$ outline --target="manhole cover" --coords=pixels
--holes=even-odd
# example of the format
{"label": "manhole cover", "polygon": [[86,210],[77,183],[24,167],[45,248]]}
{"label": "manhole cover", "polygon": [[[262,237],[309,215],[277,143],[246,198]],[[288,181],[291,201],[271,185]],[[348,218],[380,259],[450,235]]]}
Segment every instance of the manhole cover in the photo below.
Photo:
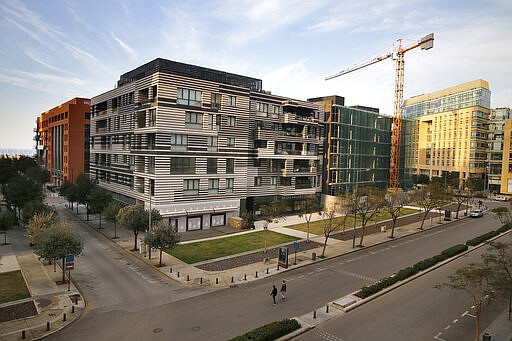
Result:
{"label": "manhole cover", "polygon": [[153,328],[153,333],[160,333],[164,330],[161,328],[155,328],[154,330]]}
{"label": "manhole cover", "polygon": [[199,331],[202,329],[198,326],[195,326],[190,329],[193,331]]}

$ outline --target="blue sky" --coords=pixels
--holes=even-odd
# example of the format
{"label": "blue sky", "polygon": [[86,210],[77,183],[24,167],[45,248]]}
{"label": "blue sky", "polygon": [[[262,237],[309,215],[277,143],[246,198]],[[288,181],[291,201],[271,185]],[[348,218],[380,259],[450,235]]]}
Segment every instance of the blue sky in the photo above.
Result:
{"label": "blue sky", "polygon": [[314,1],[239,0],[199,1],[32,1],[0,0],[0,33],[2,44],[0,52],[0,148],[31,148],[35,118],[41,113],[74,97],[92,97],[113,88],[120,75],[157,57],[179,61],[259,78],[263,80],[263,88],[273,93],[298,99],[337,94],[346,97],[346,104],[379,107],[384,114],[392,115],[394,83],[394,64],[388,60],[333,80],[324,81],[325,76],[391,51],[398,38],[404,38],[404,45],[410,45],[429,32],[435,32],[434,48],[427,51],[416,49],[405,54],[405,98],[480,78],[490,81],[492,107],[512,107],[512,2],[507,0],[423,1],[318,0]]}

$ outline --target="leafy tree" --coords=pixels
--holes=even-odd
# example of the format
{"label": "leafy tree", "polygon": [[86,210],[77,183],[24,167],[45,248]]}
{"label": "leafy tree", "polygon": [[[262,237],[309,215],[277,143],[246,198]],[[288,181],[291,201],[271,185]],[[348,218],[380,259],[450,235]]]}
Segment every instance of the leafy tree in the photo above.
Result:
{"label": "leafy tree", "polygon": [[442,185],[436,183],[432,183],[424,187],[415,191],[412,196],[412,201],[418,204],[424,211],[424,212],[420,228],[418,229],[423,230],[424,223],[430,211],[440,206],[443,202],[443,197],[444,191]]}
{"label": "leafy tree", "polygon": [[99,228],[102,229],[101,222],[101,217],[102,213],[112,199],[111,193],[105,189],[96,185],[91,189],[91,191],[87,198],[90,208],[90,212],[94,214],[99,214]]}
{"label": "leafy tree", "polygon": [[339,205],[335,204],[332,204],[320,211],[319,214],[321,216],[322,220],[321,219],[323,229],[324,237],[324,242],[321,257],[325,257],[325,252],[328,240],[331,234],[336,231],[340,230],[344,230],[347,217],[347,214],[342,215],[341,217],[337,217],[339,209]]}
{"label": "leafy tree", "polygon": [[42,201],[42,190],[40,186],[36,183],[22,175],[19,175],[15,177],[10,179],[2,188],[5,200],[13,209],[17,209],[18,212],[17,217],[20,218],[20,210],[24,203],[29,201],[34,200]]}
{"label": "leafy tree", "polygon": [[478,263],[471,263],[464,267],[457,270],[454,275],[449,276],[447,282],[435,285],[436,288],[441,289],[446,288],[454,290],[460,290],[466,293],[471,297],[472,303],[475,307],[475,340],[479,340],[480,330],[480,319],[484,309],[490,300],[494,298],[494,292],[492,284],[493,272],[493,268],[484,262]]}
{"label": "leafy tree", "polygon": [[[77,189],[76,193],[77,197],[76,198],[78,203],[82,204],[86,206],[86,210],[87,220],[89,220],[89,205],[88,198],[95,184],[94,183],[87,174],[82,173],[77,177],[76,184]],[[78,207],[77,210],[78,213]]]}
{"label": "leafy tree", "polygon": [[14,166],[11,158],[3,157],[4,156],[0,157],[0,184],[6,184],[8,180],[18,175],[18,171]]}
{"label": "leafy tree", "polygon": [[256,219],[254,212],[252,210],[250,211],[245,211],[241,216],[242,220],[242,224],[241,228],[244,229],[254,229],[255,227],[254,223]]}
{"label": "leafy tree", "polygon": [[321,203],[316,195],[312,194],[313,195],[306,195],[302,203],[302,212],[298,216],[306,221],[307,227],[307,237],[306,242],[309,243],[310,239],[309,237],[310,233],[310,223],[314,213],[320,212],[322,208]]}
{"label": "leafy tree", "polygon": [[157,225],[151,228],[145,236],[144,242],[151,248],[155,248],[159,250],[159,266],[162,266],[162,253],[164,249],[172,249],[180,240],[179,236],[175,230],[169,222],[161,220],[157,224]]}
{"label": "leafy tree", "polygon": [[26,173],[28,169],[38,167],[37,163],[34,158],[26,156],[22,156],[14,160],[13,165],[15,166],[17,170],[23,173]]}
{"label": "leafy tree", "polygon": [[42,168],[38,166],[35,167],[32,167],[26,170],[25,173],[26,176],[35,182],[41,185],[41,186],[50,181],[50,174],[47,170]]}
{"label": "leafy tree", "polygon": [[403,208],[405,204],[409,202],[409,198],[407,193],[399,191],[393,191],[385,194],[384,199],[384,203],[383,210],[390,214],[392,221],[392,227],[391,231],[390,238],[394,238],[394,232],[396,224],[397,219],[400,215]]}
{"label": "leafy tree", "polygon": [[[134,247],[133,251],[138,250],[137,243],[137,238],[139,233],[148,229],[149,223],[149,212],[141,205],[129,205],[131,206],[126,206],[120,209],[117,215],[117,220],[122,227],[132,231],[134,235]],[[153,209],[151,213],[152,221],[157,222],[161,220],[161,217],[157,210]]]}
{"label": "leafy tree", "polygon": [[492,284],[495,290],[509,297],[509,304],[508,319],[511,320],[512,308],[512,255],[510,251],[511,244],[500,242],[490,242],[490,250],[483,254],[482,257],[484,260],[485,264],[489,265],[493,270]]}
{"label": "leafy tree", "polygon": [[123,206],[114,201],[110,201],[106,206],[103,211],[106,220],[114,224],[114,235],[113,239],[119,238],[117,236],[117,215],[119,211],[122,207]]}
{"label": "leafy tree", "polygon": [[58,220],[58,215],[54,212],[44,212],[42,213],[36,213],[29,221],[27,225],[27,229],[29,236],[31,245],[36,245],[39,243],[39,239],[41,235],[41,232],[49,228],[54,225]]}
{"label": "leafy tree", "polygon": [[3,231],[4,237],[4,245],[8,244],[7,243],[7,230],[13,226],[16,222],[16,218],[15,214],[11,210],[7,209],[4,208],[0,213],[0,231]]}
{"label": "leafy tree", "polygon": [[33,216],[38,213],[55,212],[55,209],[45,204],[41,201],[36,200],[32,200],[23,204],[22,211],[22,220],[24,224],[28,224],[28,223]]}
{"label": "leafy tree", "polygon": [[[76,185],[74,183],[65,181],[62,185],[61,185],[59,194],[67,199],[70,205],[70,208],[73,209],[73,203],[78,201],[78,189]],[[78,213],[78,203],[77,205],[77,215]]]}
{"label": "leafy tree", "polygon": [[504,206],[500,206],[492,209],[491,211],[495,217],[497,217],[500,222],[504,224],[512,222],[512,212],[510,212],[509,208]]}
{"label": "leafy tree", "polygon": [[267,234],[269,223],[273,222],[277,223],[280,219],[284,219],[284,213],[286,210],[286,203],[281,200],[273,200],[270,204],[260,207],[261,212],[264,220],[264,226],[263,224],[264,232],[264,252],[265,256],[264,261],[266,262],[268,261],[267,250]]}
{"label": "leafy tree", "polygon": [[62,221],[58,221],[41,233],[38,244],[36,244],[35,253],[50,262],[54,262],[59,259],[62,259],[62,282],[65,283],[65,255],[72,254],[76,256],[80,255],[83,249],[83,244],[79,236],[73,230],[70,223]]}
{"label": "leafy tree", "polygon": [[367,223],[385,206],[386,202],[384,198],[384,192],[380,190],[366,187],[354,190],[353,195],[349,197],[348,202],[356,216],[360,217],[361,225],[361,237],[358,246],[363,247],[363,240],[365,235]]}

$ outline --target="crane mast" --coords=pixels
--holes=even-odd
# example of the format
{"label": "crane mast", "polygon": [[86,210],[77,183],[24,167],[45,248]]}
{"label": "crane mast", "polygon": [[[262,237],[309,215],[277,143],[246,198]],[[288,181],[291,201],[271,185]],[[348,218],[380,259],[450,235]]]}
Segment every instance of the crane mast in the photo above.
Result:
{"label": "crane mast", "polygon": [[333,75],[326,77],[325,80],[329,80],[366,67],[387,59],[392,58],[395,62],[395,83],[394,106],[394,113],[392,121],[391,134],[390,173],[389,188],[395,191],[398,187],[398,183],[400,162],[400,143],[402,131],[402,121],[401,114],[403,98],[404,74],[404,54],[408,51],[421,46],[421,50],[427,50],[433,47],[434,35],[435,34],[431,33],[421,38],[419,42],[405,48],[402,45],[402,39],[397,39],[398,47],[397,49],[382,56],[377,57],[358,65],[341,71]]}

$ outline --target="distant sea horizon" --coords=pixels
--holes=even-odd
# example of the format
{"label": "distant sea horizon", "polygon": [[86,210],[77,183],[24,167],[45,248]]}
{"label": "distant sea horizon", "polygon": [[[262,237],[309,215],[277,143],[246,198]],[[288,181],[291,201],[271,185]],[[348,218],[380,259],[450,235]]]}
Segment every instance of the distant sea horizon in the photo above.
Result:
{"label": "distant sea horizon", "polygon": [[0,156],[22,156],[20,155],[32,156],[36,153],[34,149],[14,148],[0,148]]}

